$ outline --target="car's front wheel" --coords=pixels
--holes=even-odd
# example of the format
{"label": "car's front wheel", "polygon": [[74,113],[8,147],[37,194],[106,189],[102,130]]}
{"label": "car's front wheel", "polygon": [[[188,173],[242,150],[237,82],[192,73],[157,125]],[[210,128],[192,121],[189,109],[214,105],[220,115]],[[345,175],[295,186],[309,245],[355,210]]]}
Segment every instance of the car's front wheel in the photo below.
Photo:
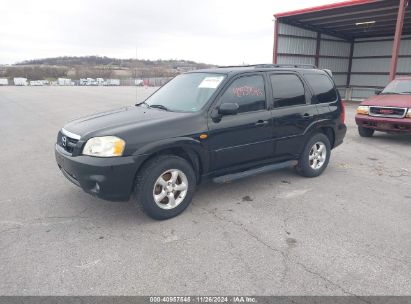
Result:
{"label": "car's front wheel", "polygon": [[362,137],[372,137],[374,133],[374,130],[372,129],[359,126],[358,129],[359,135]]}
{"label": "car's front wheel", "polygon": [[179,215],[190,204],[195,190],[196,183],[196,179],[194,171],[191,165],[183,158],[173,155],[162,155],[150,160],[141,170],[136,179],[135,192],[137,200],[142,206],[145,212],[151,217],[155,219],[166,219]]}
{"label": "car's front wheel", "polygon": [[297,171],[303,176],[308,177],[315,177],[320,175],[326,168],[328,164],[330,158],[331,152],[331,147],[330,142],[327,136],[320,133],[316,134],[309,139],[299,159],[297,167]]}

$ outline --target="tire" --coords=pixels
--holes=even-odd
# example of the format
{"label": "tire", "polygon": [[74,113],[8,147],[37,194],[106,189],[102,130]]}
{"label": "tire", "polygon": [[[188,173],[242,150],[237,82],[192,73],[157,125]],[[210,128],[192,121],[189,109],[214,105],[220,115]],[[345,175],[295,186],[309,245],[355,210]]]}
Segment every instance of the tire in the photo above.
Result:
{"label": "tire", "polygon": [[162,220],[174,217],[184,211],[190,203],[194,194],[196,185],[196,178],[195,173],[191,165],[183,158],[173,155],[161,155],[151,160],[141,169],[136,178],[135,191],[136,200],[141,204],[146,214],[155,219]]}
{"label": "tire", "polygon": [[[316,177],[322,174],[328,165],[331,153],[331,147],[330,142],[327,136],[321,133],[319,133],[314,135],[308,140],[300,157],[297,166],[297,172],[301,175],[305,177]],[[313,148],[316,147],[317,151]]]}
{"label": "tire", "polygon": [[366,128],[359,126],[358,127],[358,131],[360,136],[363,137],[372,137],[374,133],[374,130],[372,129]]}

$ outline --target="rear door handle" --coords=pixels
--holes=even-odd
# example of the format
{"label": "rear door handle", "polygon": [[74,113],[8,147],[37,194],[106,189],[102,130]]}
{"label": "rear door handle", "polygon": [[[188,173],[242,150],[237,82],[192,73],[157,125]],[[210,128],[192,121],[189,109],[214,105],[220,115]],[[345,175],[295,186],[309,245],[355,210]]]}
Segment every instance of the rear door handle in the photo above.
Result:
{"label": "rear door handle", "polygon": [[268,123],[268,120],[260,120],[256,122],[255,125],[256,126],[264,126],[268,125],[269,121]]}

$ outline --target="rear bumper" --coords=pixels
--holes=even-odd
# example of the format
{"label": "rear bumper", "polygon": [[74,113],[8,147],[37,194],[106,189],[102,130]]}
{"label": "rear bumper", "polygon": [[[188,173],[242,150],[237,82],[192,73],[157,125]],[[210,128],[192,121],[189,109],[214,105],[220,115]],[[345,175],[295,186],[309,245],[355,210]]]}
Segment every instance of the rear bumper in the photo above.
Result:
{"label": "rear bumper", "polygon": [[342,144],[347,131],[347,128],[345,124],[341,124],[336,130],[335,128],[335,138],[333,148],[334,148]]}
{"label": "rear bumper", "polygon": [[134,156],[124,157],[102,158],[86,156],[82,155],[73,157],[67,154],[60,146],[55,145],[55,155],[58,166],[66,178],[76,185],[80,187],[86,192],[106,200],[127,200],[131,193],[133,186],[135,174],[138,168],[138,163]]}
{"label": "rear bumper", "polygon": [[359,126],[372,129],[379,131],[397,133],[411,133],[411,118],[392,118],[376,117],[364,115],[358,115],[358,113],[355,117],[356,124]]}

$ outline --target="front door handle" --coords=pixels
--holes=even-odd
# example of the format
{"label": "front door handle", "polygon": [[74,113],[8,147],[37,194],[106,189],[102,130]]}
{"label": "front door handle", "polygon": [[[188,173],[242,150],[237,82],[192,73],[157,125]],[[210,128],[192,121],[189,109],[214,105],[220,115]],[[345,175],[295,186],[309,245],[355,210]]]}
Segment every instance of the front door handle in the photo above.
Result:
{"label": "front door handle", "polygon": [[256,122],[255,125],[256,126],[264,126],[268,125],[269,121],[268,123],[268,120],[260,120]]}
{"label": "front door handle", "polygon": [[308,114],[310,113],[305,113],[303,116],[303,118],[308,119],[312,117],[314,115]]}

